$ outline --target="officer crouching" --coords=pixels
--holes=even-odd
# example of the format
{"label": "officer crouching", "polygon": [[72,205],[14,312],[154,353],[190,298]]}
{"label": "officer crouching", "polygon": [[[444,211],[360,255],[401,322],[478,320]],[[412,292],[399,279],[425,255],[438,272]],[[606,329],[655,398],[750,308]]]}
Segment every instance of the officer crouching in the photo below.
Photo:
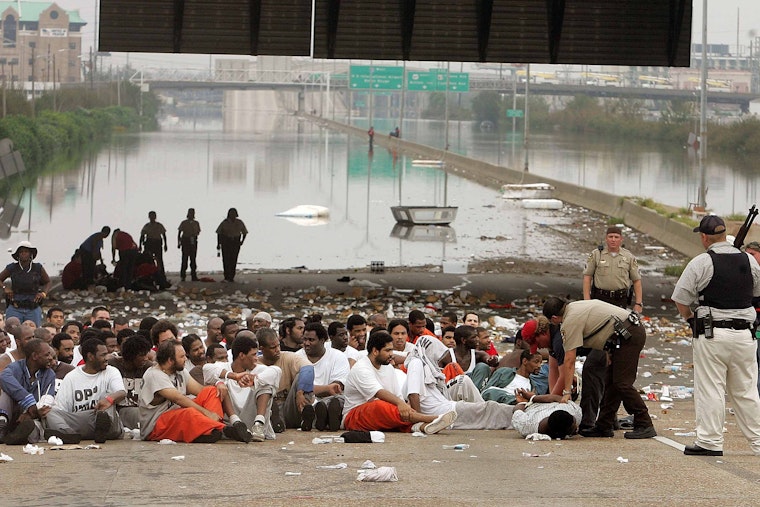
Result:
{"label": "officer crouching", "polygon": [[677,283],[672,296],[680,315],[690,323],[693,332],[694,394],[697,426],[695,443],[684,448],[684,455],[723,456],[723,430],[725,419],[725,394],[729,395],[736,414],[736,422],[743,435],[748,439],[753,453],[760,456],[760,399],[757,388],[756,344],[751,331],[756,312],[752,304],[752,296],[760,296],[760,266],[754,257],[737,249],[726,240],[726,225],[719,216],[709,215],[703,218],[694,232],[699,232],[701,242],[706,251],[689,262]]}

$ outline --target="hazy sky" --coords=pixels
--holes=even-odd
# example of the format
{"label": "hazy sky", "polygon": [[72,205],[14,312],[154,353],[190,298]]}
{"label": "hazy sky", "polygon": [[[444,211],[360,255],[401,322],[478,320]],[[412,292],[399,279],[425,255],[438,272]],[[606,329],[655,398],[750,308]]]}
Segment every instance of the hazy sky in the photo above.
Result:
{"label": "hazy sky", "polygon": [[[708,0],[708,44],[729,44],[733,54],[737,41],[737,17],[739,18],[738,33],[740,46],[748,46],[751,37],[760,35],[760,0]],[[95,13],[99,0],[57,0],[58,5],[66,9],[79,9],[81,17],[88,22],[83,33],[83,52],[87,52],[93,44],[95,29]],[[195,65],[207,65],[208,57],[190,57],[179,55],[140,55],[133,52],[130,56],[130,61],[135,62],[141,61],[148,65],[158,64],[162,60],[186,61]],[[701,42],[702,10],[703,0],[693,0],[693,15],[692,38],[693,42]],[[124,56],[114,54],[114,64]],[[744,49],[745,55],[748,50]]]}

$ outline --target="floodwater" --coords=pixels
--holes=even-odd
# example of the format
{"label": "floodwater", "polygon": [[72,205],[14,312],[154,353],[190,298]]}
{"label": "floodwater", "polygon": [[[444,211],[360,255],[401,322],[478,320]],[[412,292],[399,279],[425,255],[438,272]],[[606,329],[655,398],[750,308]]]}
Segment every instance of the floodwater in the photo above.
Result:
{"label": "floodwater", "polygon": [[[150,210],[155,210],[167,230],[169,249],[164,258],[168,271],[178,271],[180,260],[176,229],[190,207],[195,208],[202,230],[199,240],[198,263],[200,272],[221,271],[214,231],[231,206],[237,208],[250,233],[240,253],[239,269],[332,269],[369,266],[372,261],[382,261],[388,266],[459,264],[481,258],[528,255],[535,259],[556,255],[556,248],[537,248],[543,225],[561,225],[578,219],[561,211],[523,210],[518,203],[502,200],[497,191],[431,168],[413,166],[411,159],[378,147],[369,155],[366,140],[334,133],[290,116],[267,115],[249,132],[225,133],[221,121],[173,123],[160,132],[117,136],[107,146],[74,169],[41,177],[34,188],[6,201],[6,207],[19,206],[21,219],[11,227],[0,225],[0,248],[14,248],[20,240],[30,240],[39,250],[39,258],[51,274],[57,274],[83,239],[105,225],[127,231],[137,240]],[[532,172],[627,195],[643,195],[682,207],[693,201],[696,177],[687,157],[622,146],[587,144],[557,136],[535,137],[530,163]],[[521,146],[512,144],[495,134],[475,132],[470,124],[452,122],[448,133],[452,151],[506,165],[522,167]],[[718,165],[709,167],[710,204],[717,212],[746,211],[756,196],[754,179]],[[390,211],[391,205],[458,205],[459,213],[451,227],[397,227]],[[402,137],[440,147],[446,137],[441,122],[405,122]],[[292,220],[274,216],[302,203],[328,207],[330,217],[318,220]],[[388,121],[374,122],[377,135],[386,135],[396,124]],[[103,251],[107,263],[111,261],[110,242]]]}

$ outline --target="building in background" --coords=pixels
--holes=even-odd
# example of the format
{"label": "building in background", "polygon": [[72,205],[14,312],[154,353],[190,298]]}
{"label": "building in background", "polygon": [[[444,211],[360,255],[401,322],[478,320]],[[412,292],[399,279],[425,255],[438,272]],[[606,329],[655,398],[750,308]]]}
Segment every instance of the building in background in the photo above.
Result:
{"label": "building in background", "polygon": [[82,81],[82,49],[81,30],[87,23],[80,18],[78,10],[65,10],[53,2],[9,1],[0,1],[0,33],[2,37],[0,48],[0,73],[3,84],[15,88],[43,90],[53,88],[60,83],[73,83]]}

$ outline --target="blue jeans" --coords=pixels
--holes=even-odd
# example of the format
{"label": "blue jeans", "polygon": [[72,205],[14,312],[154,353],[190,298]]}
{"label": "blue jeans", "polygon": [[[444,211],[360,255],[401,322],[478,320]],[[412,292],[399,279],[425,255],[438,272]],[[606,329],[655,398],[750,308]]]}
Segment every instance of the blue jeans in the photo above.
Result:
{"label": "blue jeans", "polygon": [[32,309],[26,308],[18,308],[10,304],[6,309],[5,316],[6,320],[11,317],[17,317],[22,323],[27,320],[33,321],[39,327],[41,323],[42,310],[40,306]]}

